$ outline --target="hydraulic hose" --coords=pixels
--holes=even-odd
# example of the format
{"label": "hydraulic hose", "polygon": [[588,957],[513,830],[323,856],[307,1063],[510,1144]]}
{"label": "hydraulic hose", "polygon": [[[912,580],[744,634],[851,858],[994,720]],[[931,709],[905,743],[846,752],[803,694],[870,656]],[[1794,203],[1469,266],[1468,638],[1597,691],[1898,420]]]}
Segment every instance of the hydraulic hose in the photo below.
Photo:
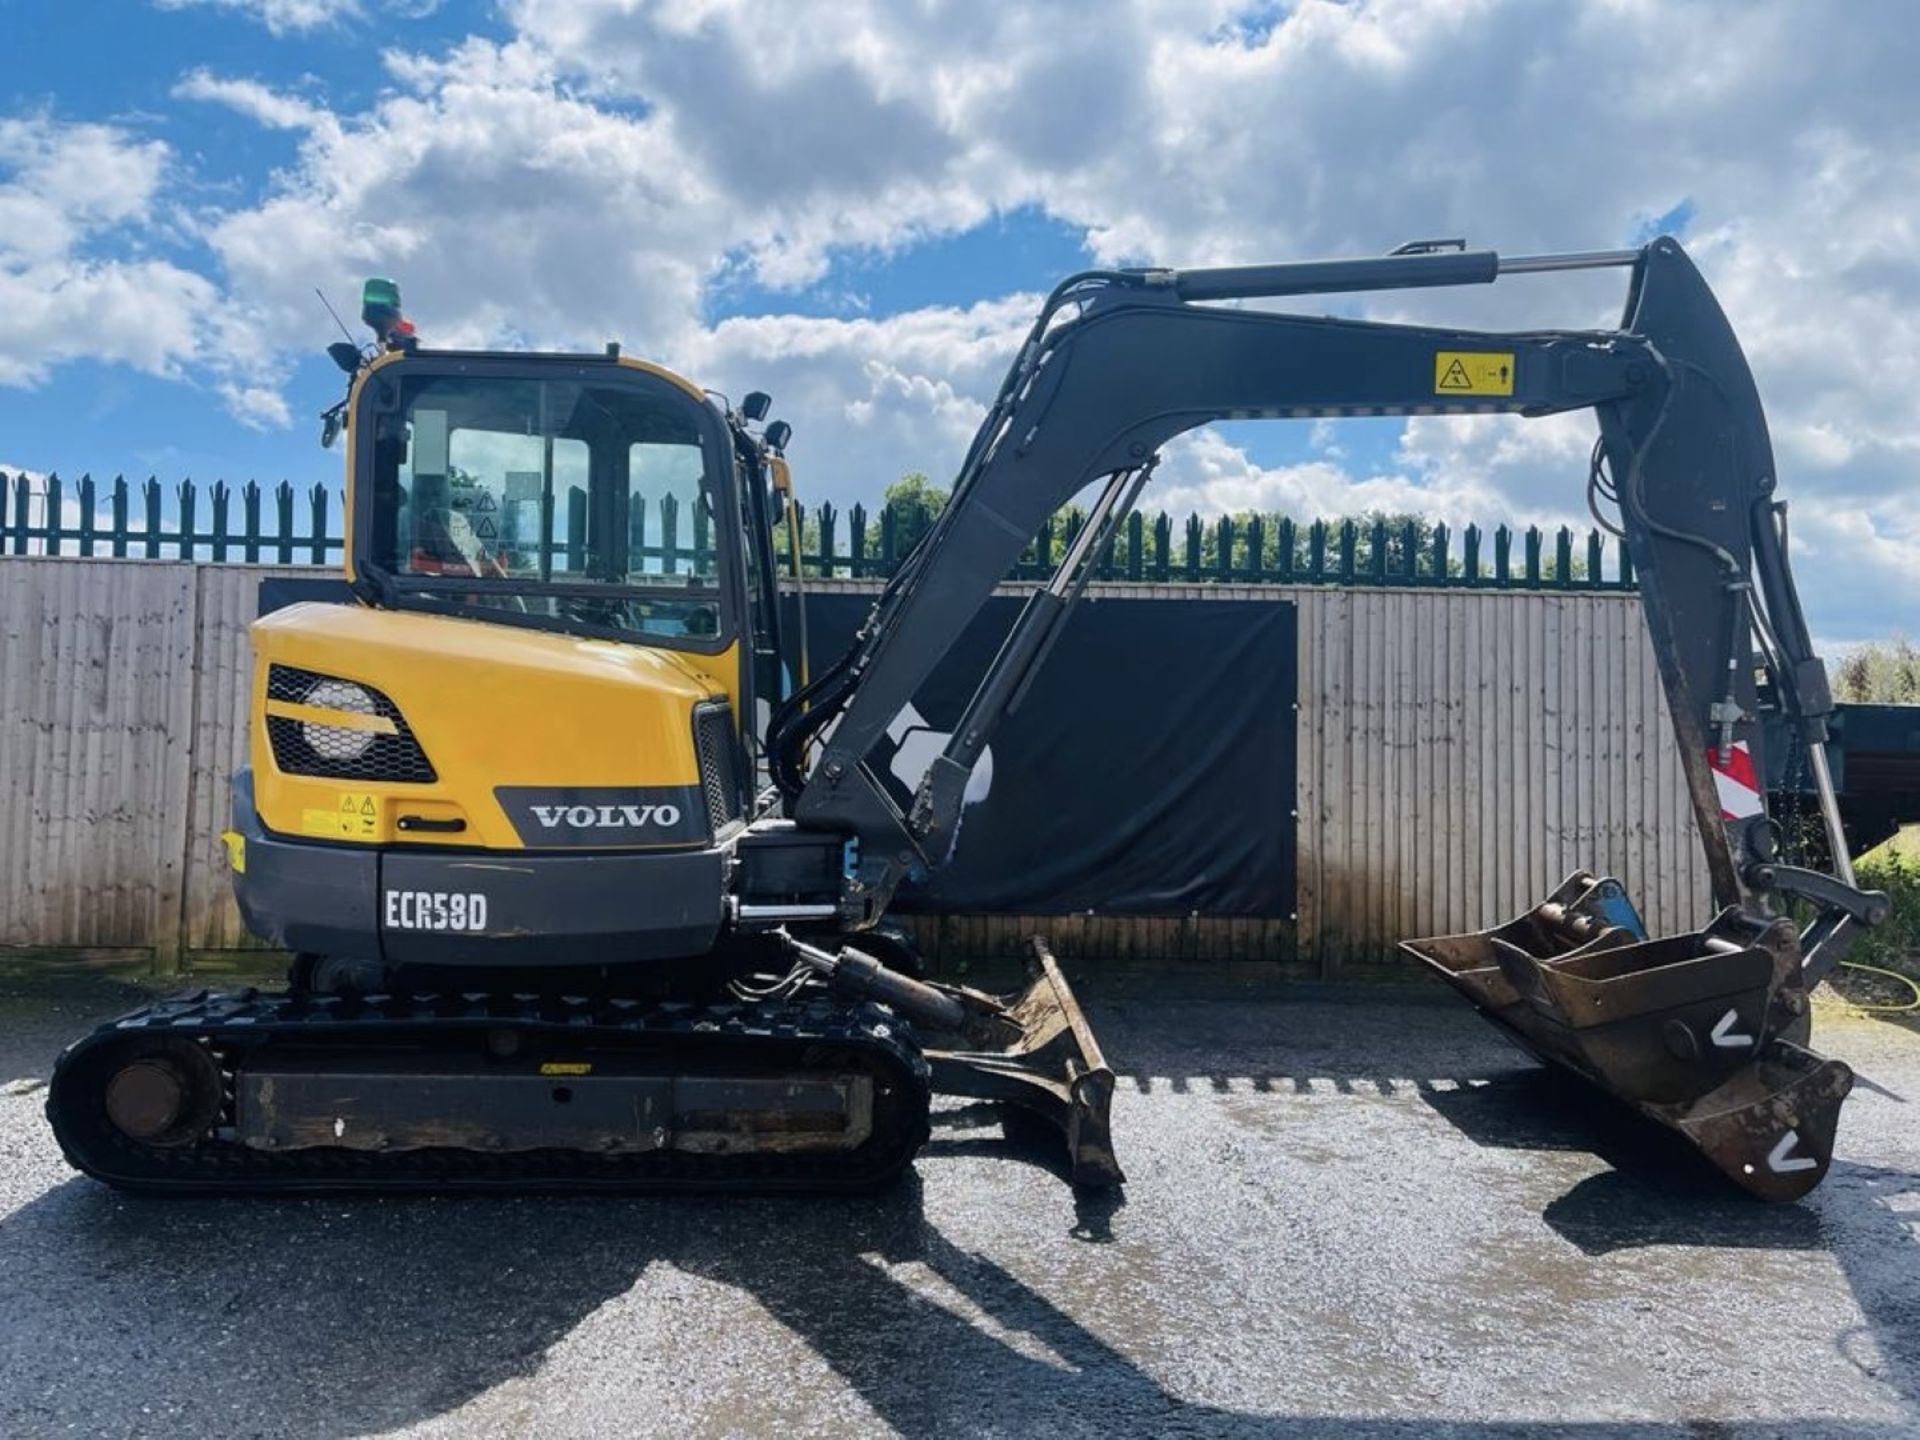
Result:
{"label": "hydraulic hose", "polygon": [[1841,960],[1840,967],[1874,974],[1900,982],[1912,992],[1912,998],[1903,1003],[1862,1002],[1849,999],[1845,1002],[1855,1010],[1877,1014],[1903,1014],[1920,1012],[1920,983],[1907,975],[1889,968],[1858,961]]}

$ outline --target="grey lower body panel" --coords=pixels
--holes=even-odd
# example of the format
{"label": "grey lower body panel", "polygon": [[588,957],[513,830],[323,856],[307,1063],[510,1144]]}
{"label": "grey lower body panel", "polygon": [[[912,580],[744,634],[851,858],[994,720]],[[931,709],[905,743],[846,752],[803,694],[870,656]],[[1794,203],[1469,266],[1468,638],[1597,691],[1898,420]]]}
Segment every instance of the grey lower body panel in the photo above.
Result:
{"label": "grey lower body panel", "polygon": [[873,1079],[864,1073],[675,1073],[575,1065],[556,1075],[528,1067],[483,1069],[428,1063],[408,1054],[342,1057],[319,1053],[271,1057],[243,1068],[235,1078],[236,1137],[250,1148],[271,1151],[330,1148],[383,1152],[451,1148],[495,1152],[566,1149],[600,1155],[673,1149],[701,1154],[824,1153],[853,1151],[873,1133]]}
{"label": "grey lower body panel", "polygon": [[469,966],[601,965],[697,956],[713,948],[723,922],[726,849],[718,847],[663,852],[547,853],[356,846],[282,836],[266,830],[252,804],[251,776],[242,771],[234,785],[234,827],[246,840],[246,869],[234,875],[236,898],[248,927],[267,942],[290,951],[378,959],[387,964]]}
{"label": "grey lower body panel", "polygon": [[[695,956],[712,949],[723,920],[724,851],[705,849],[670,853],[523,855],[476,852],[383,852],[380,861],[382,955],[393,964],[605,964]],[[456,914],[473,917],[477,901],[484,915],[478,928],[455,929]]]}

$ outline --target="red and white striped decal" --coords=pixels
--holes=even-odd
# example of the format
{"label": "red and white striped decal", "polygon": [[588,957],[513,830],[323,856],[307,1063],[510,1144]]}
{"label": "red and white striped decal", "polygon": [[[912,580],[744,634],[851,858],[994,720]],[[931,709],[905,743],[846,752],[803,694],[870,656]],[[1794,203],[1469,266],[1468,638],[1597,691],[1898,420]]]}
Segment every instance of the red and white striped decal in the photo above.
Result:
{"label": "red and white striped decal", "polygon": [[1709,764],[1713,772],[1723,820],[1729,821],[1746,819],[1764,813],[1764,802],[1748,745],[1744,742],[1735,742],[1729,752],[1710,745],[1708,752]]}

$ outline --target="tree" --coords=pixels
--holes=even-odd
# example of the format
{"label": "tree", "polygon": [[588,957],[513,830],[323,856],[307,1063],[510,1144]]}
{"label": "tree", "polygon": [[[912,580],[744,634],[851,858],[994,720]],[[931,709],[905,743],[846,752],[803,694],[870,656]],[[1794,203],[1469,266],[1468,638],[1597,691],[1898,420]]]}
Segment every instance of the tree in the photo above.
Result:
{"label": "tree", "polygon": [[894,513],[901,538],[909,543],[927,528],[944,508],[949,498],[949,491],[932,484],[925,472],[912,471],[906,473],[885,491],[884,507]]}
{"label": "tree", "polygon": [[1862,645],[1850,652],[1836,667],[1833,688],[1836,698],[1844,701],[1874,703],[1920,703],[1920,651],[1905,636],[1897,636],[1889,641]]}

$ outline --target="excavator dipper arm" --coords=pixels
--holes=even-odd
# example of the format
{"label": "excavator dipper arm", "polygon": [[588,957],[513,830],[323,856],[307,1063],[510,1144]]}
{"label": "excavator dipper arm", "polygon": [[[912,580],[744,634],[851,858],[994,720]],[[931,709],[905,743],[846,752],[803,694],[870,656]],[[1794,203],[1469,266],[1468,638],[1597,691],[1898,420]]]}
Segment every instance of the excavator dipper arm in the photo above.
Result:
{"label": "excavator dipper arm", "polygon": [[[953,848],[970,768],[1047,653],[1104,537],[1113,532],[1167,439],[1213,420],[1595,410],[1601,430],[1588,480],[1591,500],[1611,499],[1641,593],[1720,918],[1698,935],[1648,943],[1618,885],[1581,874],[1514,927],[1409,946],[1529,1047],[1612,1091],[1687,1133],[1700,1103],[1734,1105],[1773,1146],[1785,1114],[1752,1114],[1817,1069],[1820,1095],[1837,1107],[1845,1067],[1797,1052],[1787,1077],[1754,1074],[1806,1039],[1805,991],[1885,902],[1853,887],[1821,750],[1831,703],[1788,568],[1767,427],[1749,369],[1718,302],[1678,244],[1664,237],[1637,251],[1517,258],[1433,249],[1372,259],[1215,270],[1094,272],[1065,282],[1047,302],[970,449],[947,508],[890,582],[850,652],[774,718],[775,768],[799,824],[851,838],[846,918],[871,925],[903,881],[945,862]],[[1626,313],[1618,330],[1493,333],[1295,315],[1214,303],[1331,292],[1485,284],[1504,274],[1602,266],[1632,269]],[[1051,513],[1093,482],[1104,482],[1081,538],[1050,584],[1034,592],[910,806],[897,804],[872,757],[887,730]],[[1778,864],[1764,803],[1762,706],[1780,709],[1812,765],[1839,873],[1829,877]],[[1759,1177],[1739,1146],[1722,1168],[1763,1194],[1807,1188],[1806,1165]],[[1765,905],[1768,891],[1812,899],[1820,912],[1803,941]],[[1833,1134],[1830,1119],[1798,1126],[1788,1160],[1812,1159],[1823,1173]],[[799,758],[837,716],[809,773]],[[1738,1051],[1714,1040],[1715,1028],[1752,1039]]]}

